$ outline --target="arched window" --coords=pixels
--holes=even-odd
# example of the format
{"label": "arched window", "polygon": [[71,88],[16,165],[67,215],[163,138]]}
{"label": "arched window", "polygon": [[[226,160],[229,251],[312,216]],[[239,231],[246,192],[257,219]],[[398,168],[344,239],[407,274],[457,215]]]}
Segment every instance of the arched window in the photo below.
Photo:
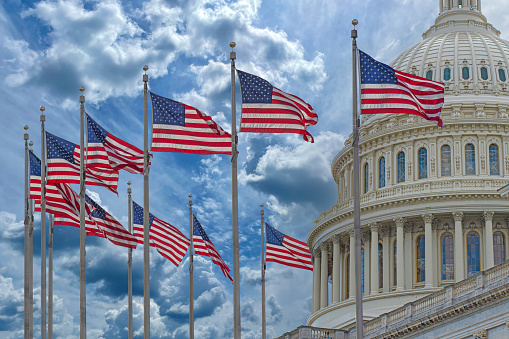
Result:
{"label": "arched window", "polygon": [[454,256],[453,241],[453,237],[451,233],[444,233],[441,238],[441,256],[442,276],[442,280],[450,280],[454,279]]}
{"label": "arched window", "polygon": [[504,262],[505,260],[505,246],[504,235],[502,232],[498,231],[493,234],[494,254],[494,265],[498,265]]}
{"label": "arched window", "polygon": [[462,76],[464,80],[468,80],[469,78],[469,67],[463,67],[462,70]]}
{"label": "arched window", "polygon": [[365,263],[364,256],[365,258],[364,252],[364,248],[361,248],[361,289],[363,294],[364,292],[364,281],[365,273],[364,275],[365,267]]}
{"label": "arched window", "polygon": [[378,245],[378,265],[379,283],[379,288],[383,288],[383,246],[380,242]]}
{"label": "arched window", "polygon": [[428,70],[426,73],[426,79],[431,80],[433,80],[433,72],[432,70]]}
{"label": "arched window", "polygon": [[416,252],[417,256],[416,260],[417,282],[424,282],[425,280],[425,239],[424,235],[420,235],[417,239],[416,244]]}
{"label": "arched window", "polygon": [[475,175],[475,149],[473,144],[468,144],[466,145],[465,146],[465,171],[466,175]]}
{"label": "arched window", "polygon": [[394,255],[394,284],[396,287],[397,283],[397,243],[398,242],[394,241],[393,253]]}
{"label": "arched window", "polygon": [[491,144],[489,147],[489,161],[490,175],[499,175],[499,157],[498,146],[495,144]]}
{"label": "arched window", "polygon": [[441,176],[451,176],[451,149],[449,145],[443,145],[441,148]]}
{"label": "arched window", "polygon": [[499,76],[500,81],[504,82],[508,79],[506,79],[506,74],[504,69],[501,68],[498,70]]}
{"label": "arched window", "polygon": [[364,167],[364,193],[367,193],[369,189],[369,165],[367,162]]}
{"label": "arched window", "polygon": [[349,253],[346,257],[345,273],[346,279],[346,285],[345,289],[346,289],[345,293],[347,298],[349,298],[350,294],[349,294],[350,270],[350,257],[349,259],[350,254]]}
{"label": "arched window", "polygon": [[469,277],[480,271],[480,244],[478,232],[472,231],[467,234],[467,261],[468,277]]}
{"label": "arched window", "polygon": [[488,72],[486,67],[481,67],[481,79],[484,80],[488,80]]}
{"label": "arched window", "polygon": [[385,158],[383,157],[381,157],[379,161],[379,187],[381,188],[385,187]]}
{"label": "arched window", "polygon": [[424,148],[420,148],[418,152],[419,172],[419,179],[427,178],[427,149],[423,147]]}
{"label": "arched window", "polygon": [[444,76],[443,74],[444,81],[449,81],[451,78],[451,69],[448,67],[444,69]]}
{"label": "arched window", "polygon": [[405,156],[404,152],[399,152],[397,156],[397,160],[398,178],[398,183],[403,182],[405,182]]}

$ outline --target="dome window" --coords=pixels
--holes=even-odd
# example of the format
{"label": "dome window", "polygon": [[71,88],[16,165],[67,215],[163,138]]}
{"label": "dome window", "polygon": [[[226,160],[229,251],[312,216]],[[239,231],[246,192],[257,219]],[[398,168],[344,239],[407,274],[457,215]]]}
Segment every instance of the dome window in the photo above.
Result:
{"label": "dome window", "polygon": [[475,149],[473,144],[468,144],[466,145],[465,146],[465,171],[466,175],[475,175]]}
{"label": "dome window", "polygon": [[397,156],[397,171],[398,177],[397,179],[398,183],[403,182],[405,182],[405,154],[404,152],[400,152]]}
{"label": "dome window", "polygon": [[490,175],[499,175],[499,157],[498,146],[495,144],[491,144],[489,147],[489,159]]}
{"label": "dome window", "polygon": [[467,266],[468,278],[480,271],[480,242],[479,235],[476,231],[472,231],[467,234]]}
{"label": "dome window", "polygon": [[367,193],[369,190],[369,165],[367,162],[364,167],[364,193]]}
{"label": "dome window", "polygon": [[419,179],[422,179],[427,178],[427,149],[425,148],[420,148],[418,152]]}
{"label": "dome window", "polygon": [[481,67],[481,79],[484,80],[488,80],[488,72],[486,67]]}
{"label": "dome window", "polygon": [[470,76],[469,73],[469,67],[463,67],[462,70],[462,76],[464,80],[468,80]]}
{"label": "dome window", "polygon": [[431,80],[433,79],[433,72],[432,70],[428,70],[426,73],[426,79]]}
{"label": "dome window", "polygon": [[449,145],[443,145],[441,148],[441,175],[444,176],[451,176],[451,150]]}
{"label": "dome window", "polygon": [[499,76],[500,81],[504,82],[508,79],[506,79],[506,74],[504,69],[501,68],[498,70]]}
{"label": "dome window", "polygon": [[385,158],[383,157],[381,157],[379,161],[379,187],[381,188],[385,187]]}
{"label": "dome window", "polygon": [[448,81],[451,80],[451,69],[448,67],[444,69],[444,76],[443,74],[444,81]]}

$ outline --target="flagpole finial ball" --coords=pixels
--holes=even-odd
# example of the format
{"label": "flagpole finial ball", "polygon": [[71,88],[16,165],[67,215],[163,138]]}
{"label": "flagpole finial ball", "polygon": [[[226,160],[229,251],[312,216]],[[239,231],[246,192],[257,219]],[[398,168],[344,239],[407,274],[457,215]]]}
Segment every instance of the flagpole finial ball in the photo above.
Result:
{"label": "flagpole finial ball", "polygon": [[79,90],[81,91],[79,92],[84,92],[85,91],[85,87],[83,86],[82,87],[81,86]]}
{"label": "flagpole finial ball", "polygon": [[130,185],[131,185],[131,181],[128,181],[127,184]]}
{"label": "flagpole finial ball", "polygon": [[193,195],[191,194],[189,194],[189,198],[192,198]]}
{"label": "flagpole finial ball", "polygon": [[28,125],[24,125],[24,129],[27,130],[29,129],[29,126]]}
{"label": "flagpole finial ball", "polygon": [[229,44],[232,49],[235,47],[236,47],[236,43],[234,42],[232,42]]}
{"label": "flagpole finial ball", "polygon": [[40,111],[43,112],[45,111],[45,107],[44,106],[40,106]]}
{"label": "flagpole finial ball", "polygon": [[146,64],[144,67],[143,65],[143,70],[146,72],[149,68]]}
{"label": "flagpole finial ball", "polygon": [[263,208],[264,206],[263,202],[260,206]]}
{"label": "flagpole finial ball", "polygon": [[29,146],[33,146],[33,141],[30,141],[29,144]]}
{"label": "flagpole finial ball", "polygon": [[353,19],[352,22],[352,23],[355,27],[358,23],[358,20],[357,19]]}

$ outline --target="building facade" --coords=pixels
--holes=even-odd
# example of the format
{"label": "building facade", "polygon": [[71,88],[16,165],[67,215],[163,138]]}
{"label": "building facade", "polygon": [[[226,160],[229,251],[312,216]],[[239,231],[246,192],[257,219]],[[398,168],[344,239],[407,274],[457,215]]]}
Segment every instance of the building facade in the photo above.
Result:
{"label": "building facade", "polygon": [[[439,0],[439,14],[431,28],[423,34],[423,40],[405,51],[390,64],[395,69],[445,83],[445,102],[442,112],[443,128],[414,115],[390,114],[363,116],[360,132],[361,210],[362,244],[361,263],[364,319],[368,321],[503,263],[509,251],[509,201],[498,194],[497,189],[509,183],[509,42],[500,38],[500,32],[487,21],[481,10],[481,0]],[[355,324],[354,263],[349,250],[354,248],[353,233],[353,162],[352,135],[333,161],[331,170],[338,189],[337,203],[319,216],[306,239],[313,252],[313,304],[308,326],[346,330]]]}

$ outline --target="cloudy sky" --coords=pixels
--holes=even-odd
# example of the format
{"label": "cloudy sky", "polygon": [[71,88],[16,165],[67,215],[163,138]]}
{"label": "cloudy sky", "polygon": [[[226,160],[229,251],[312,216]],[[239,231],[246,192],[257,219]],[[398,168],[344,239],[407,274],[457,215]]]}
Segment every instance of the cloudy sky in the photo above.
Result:
{"label": "cloudy sky", "polygon": [[[96,121],[113,134],[141,148],[143,144],[143,65],[149,65],[149,86],[151,91],[196,107],[210,116],[226,130],[230,130],[230,77],[229,42],[235,41],[239,69],[261,76],[283,90],[299,96],[311,104],[319,116],[318,124],[308,129],[315,139],[315,144],[306,143],[297,135],[239,134],[239,207],[242,338],[261,338],[260,265],[260,204],[264,202],[266,220],[283,233],[304,241],[315,219],[336,201],[337,193],[330,171],[330,162],[343,145],[351,130],[351,19],[358,18],[359,48],[387,64],[403,51],[421,40],[421,35],[433,23],[438,11],[438,1],[312,0],[206,0],[97,1],[67,0],[51,1],[3,0],[0,4],[0,103],[1,177],[0,198],[0,337],[21,338],[23,328],[23,126],[27,123],[35,153],[40,156],[40,105],[46,106],[46,130],[79,144],[79,87],[85,86],[86,110]],[[153,159],[150,177],[150,208],[152,213],[188,234],[187,194],[193,193],[194,213],[230,267],[232,262],[231,218],[231,164],[228,156],[206,156],[158,152]],[[87,332],[89,338],[127,338],[127,250],[102,239],[89,238],[87,242]],[[188,255],[178,269],[156,252],[151,251],[151,335],[155,338],[186,338],[188,334]],[[266,276],[268,337],[278,336],[305,323],[311,312],[312,273],[268,262]],[[58,225],[55,230],[54,249],[54,337],[69,338],[79,337],[79,230]],[[195,257],[195,333],[198,338],[232,338],[232,285],[208,258]],[[120,176],[118,197],[104,188],[88,187],[89,193],[123,224],[127,224],[127,181],[133,181],[133,200],[143,204],[143,178],[124,172]],[[141,246],[133,252],[134,314],[135,338],[143,336],[143,252]],[[35,213],[34,254],[34,320],[36,336],[40,336],[40,215]],[[484,0],[482,9],[489,21],[509,40],[509,5],[493,0]],[[240,104],[238,100],[237,110],[240,123]]]}

